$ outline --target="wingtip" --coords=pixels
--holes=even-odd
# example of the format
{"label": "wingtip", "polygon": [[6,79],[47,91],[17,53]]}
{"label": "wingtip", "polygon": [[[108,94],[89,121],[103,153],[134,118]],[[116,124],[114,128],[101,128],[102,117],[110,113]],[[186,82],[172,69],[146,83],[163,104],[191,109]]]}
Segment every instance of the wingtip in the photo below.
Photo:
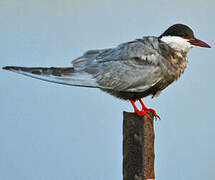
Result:
{"label": "wingtip", "polygon": [[16,70],[18,68],[15,66],[4,66],[6,67],[2,67],[2,69],[7,70]]}
{"label": "wingtip", "polygon": [[4,66],[6,67],[2,67],[2,69],[7,70],[11,69],[10,68],[9,66]]}

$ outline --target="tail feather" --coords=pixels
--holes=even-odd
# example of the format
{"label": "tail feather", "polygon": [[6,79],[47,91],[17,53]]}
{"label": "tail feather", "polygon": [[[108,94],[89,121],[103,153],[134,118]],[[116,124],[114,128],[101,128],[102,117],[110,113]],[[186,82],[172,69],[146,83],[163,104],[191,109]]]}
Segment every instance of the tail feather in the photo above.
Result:
{"label": "tail feather", "polygon": [[5,66],[7,67],[3,67],[3,69],[7,70],[21,74],[34,78],[50,82],[56,83],[73,86],[93,87],[96,88],[98,87],[95,79],[89,74],[85,72],[81,71],[74,71],[76,70],[72,67],[52,67],[48,68],[44,67],[28,67],[10,66]]}

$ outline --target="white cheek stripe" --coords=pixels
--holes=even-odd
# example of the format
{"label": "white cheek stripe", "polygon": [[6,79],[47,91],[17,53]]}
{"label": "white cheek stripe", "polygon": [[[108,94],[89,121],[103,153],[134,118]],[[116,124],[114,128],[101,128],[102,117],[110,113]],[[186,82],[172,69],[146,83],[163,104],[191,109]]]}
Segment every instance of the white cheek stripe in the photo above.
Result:
{"label": "white cheek stripe", "polygon": [[183,39],[182,37],[174,36],[163,36],[161,39],[162,41],[166,43],[171,47],[177,50],[188,52],[193,46],[194,45],[191,45],[188,41],[188,39]]}

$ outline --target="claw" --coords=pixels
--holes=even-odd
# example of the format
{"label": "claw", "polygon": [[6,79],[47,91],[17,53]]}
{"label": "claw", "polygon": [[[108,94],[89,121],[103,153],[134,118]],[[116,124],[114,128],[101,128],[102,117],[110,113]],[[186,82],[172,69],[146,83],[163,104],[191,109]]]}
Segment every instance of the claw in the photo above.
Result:
{"label": "claw", "polygon": [[153,113],[155,117],[160,119],[160,117],[156,112],[155,110],[150,108],[150,109],[145,110]]}

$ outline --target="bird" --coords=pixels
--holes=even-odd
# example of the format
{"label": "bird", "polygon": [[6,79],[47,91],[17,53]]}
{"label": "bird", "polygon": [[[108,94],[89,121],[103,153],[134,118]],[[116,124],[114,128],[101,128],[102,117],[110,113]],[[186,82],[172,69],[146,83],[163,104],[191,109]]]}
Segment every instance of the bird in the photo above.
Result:
{"label": "bird", "polygon": [[[73,60],[71,67],[36,67],[6,66],[2,68],[7,70],[42,80],[66,85],[75,86],[98,88],[117,98],[130,101],[134,109],[134,112],[140,116],[146,115],[149,119],[149,112],[153,112],[154,116],[160,118],[154,109],[147,108],[141,99],[147,96],[157,97],[160,93],[172,83],[178,79],[187,67],[187,54],[191,48],[196,46],[208,48],[212,48],[208,44],[200,40],[195,37],[192,29],[186,25],[182,24],[173,24],[159,36],[144,36],[144,37],[120,44],[112,48],[90,50],[86,51],[83,55]],[[136,101],[139,101],[142,107],[140,110],[136,105]]]}

